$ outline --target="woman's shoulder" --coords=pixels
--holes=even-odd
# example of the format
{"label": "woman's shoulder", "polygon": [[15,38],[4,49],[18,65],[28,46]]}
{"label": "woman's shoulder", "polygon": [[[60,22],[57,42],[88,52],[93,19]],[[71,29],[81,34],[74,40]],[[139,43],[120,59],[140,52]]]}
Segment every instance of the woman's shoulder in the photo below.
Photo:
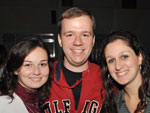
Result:
{"label": "woman's shoulder", "polygon": [[124,96],[124,90],[120,90],[116,93],[115,98],[116,103],[120,103],[120,102],[124,101],[123,94]]}
{"label": "woman's shoulder", "polygon": [[10,100],[12,100],[10,96],[6,95],[2,95],[1,97],[0,95],[0,105],[3,103],[8,103],[12,101]]}
{"label": "woman's shoulder", "polygon": [[28,112],[24,104],[23,105],[23,101],[14,93],[13,95],[14,97],[13,101],[12,98],[6,95],[2,96],[0,96],[0,113],[28,113]]}

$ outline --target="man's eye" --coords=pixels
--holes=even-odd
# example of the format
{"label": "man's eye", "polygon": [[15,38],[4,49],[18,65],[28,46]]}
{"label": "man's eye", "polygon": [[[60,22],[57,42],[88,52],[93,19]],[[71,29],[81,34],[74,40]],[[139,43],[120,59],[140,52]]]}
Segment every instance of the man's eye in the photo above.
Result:
{"label": "man's eye", "polygon": [[72,34],[67,34],[66,37],[72,37],[74,35]]}
{"label": "man's eye", "polygon": [[89,37],[91,35],[87,34],[84,34],[81,36],[85,37]]}

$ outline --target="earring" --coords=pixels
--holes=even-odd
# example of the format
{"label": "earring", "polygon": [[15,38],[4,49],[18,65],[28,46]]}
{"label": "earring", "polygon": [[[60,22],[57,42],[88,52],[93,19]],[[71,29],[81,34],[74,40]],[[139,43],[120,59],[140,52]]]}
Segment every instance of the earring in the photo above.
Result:
{"label": "earring", "polygon": [[142,68],[141,64],[139,67],[140,71]]}
{"label": "earring", "polygon": [[108,74],[108,80],[110,78],[110,74]]}

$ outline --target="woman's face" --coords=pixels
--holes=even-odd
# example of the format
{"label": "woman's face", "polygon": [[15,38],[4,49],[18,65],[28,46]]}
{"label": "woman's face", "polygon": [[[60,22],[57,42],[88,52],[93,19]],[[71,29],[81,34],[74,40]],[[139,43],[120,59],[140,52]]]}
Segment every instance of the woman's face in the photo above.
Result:
{"label": "woman's face", "polygon": [[122,85],[126,85],[135,82],[139,82],[140,79],[141,81],[140,66],[142,62],[142,58],[141,54],[138,56],[136,56],[135,52],[128,46],[127,42],[124,41],[120,39],[118,39],[108,44],[105,49],[105,55],[108,68],[109,72],[114,80],[120,84]]}
{"label": "woman's face", "polygon": [[45,84],[48,79],[49,73],[48,54],[47,53],[43,48],[37,47],[34,49],[26,56],[22,65],[18,70],[14,72],[18,77],[18,82],[24,87],[28,89],[35,89],[39,88],[43,85]]}

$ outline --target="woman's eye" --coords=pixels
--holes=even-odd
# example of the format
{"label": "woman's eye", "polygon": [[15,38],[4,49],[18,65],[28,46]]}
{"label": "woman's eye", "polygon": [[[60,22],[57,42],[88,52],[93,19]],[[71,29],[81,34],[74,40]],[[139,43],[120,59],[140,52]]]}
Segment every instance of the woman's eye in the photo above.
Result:
{"label": "woman's eye", "polygon": [[47,66],[47,63],[44,63],[40,64],[41,67],[43,67]]}
{"label": "woman's eye", "polygon": [[109,60],[108,63],[113,63],[113,60]]}
{"label": "woman's eye", "polygon": [[25,67],[31,67],[33,65],[29,64],[25,64]]}
{"label": "woman's eye", "polygon": [[114,59],[110,59],[106,62],[111,63],[115,62],[114,61]]}
{"label": "woman's eye", "polygon": [[123,55],[122,58],[123,59],[125,59],[129,57],[127,55]]}

